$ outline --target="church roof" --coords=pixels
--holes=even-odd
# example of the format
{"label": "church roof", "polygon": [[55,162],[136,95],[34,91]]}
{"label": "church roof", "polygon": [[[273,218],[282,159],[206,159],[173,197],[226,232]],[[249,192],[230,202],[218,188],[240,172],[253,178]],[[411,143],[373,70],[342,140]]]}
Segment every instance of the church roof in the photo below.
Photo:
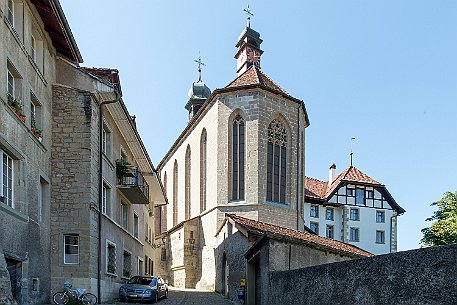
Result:
{"label": "church roof", "polygon": [[224,88],[231,88],[247,86],[252,85],[261,85],[273,90],[278,91],[284,94],[289,95],[285,90],[264,73],[257,67],[253,65]]}
{"label": "church roof", "polygon": [[342,253],[358,257],[370,257],[374,255],[357,247],[335,240],[319,236],[309,229],[305,227],[306,231],[303,232],[274,225],[246,218],[233,214],[226,214],[226,218],[229,218],[237,224],[245,228],[248,232],[255,233],[265,234],[269,237],[275,239],[283,239],[296,241],[312,247],[332,252]]}

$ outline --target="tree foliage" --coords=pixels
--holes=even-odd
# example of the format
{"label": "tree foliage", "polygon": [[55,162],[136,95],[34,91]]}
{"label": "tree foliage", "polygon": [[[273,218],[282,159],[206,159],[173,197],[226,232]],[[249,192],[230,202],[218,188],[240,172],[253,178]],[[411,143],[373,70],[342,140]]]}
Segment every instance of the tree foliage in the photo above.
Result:
{"label": "tree foliage", "polygon": [[433,221],[433,223],[428,227],[421,230],[423,237],[420,242],[425,246],[433,246],[457,243],[457,191],[455,192],[446,192],[443,198],[431,205],[433,206],[437,206],[438,210],[434,212],[433,216],[425,220],[428,221]]}

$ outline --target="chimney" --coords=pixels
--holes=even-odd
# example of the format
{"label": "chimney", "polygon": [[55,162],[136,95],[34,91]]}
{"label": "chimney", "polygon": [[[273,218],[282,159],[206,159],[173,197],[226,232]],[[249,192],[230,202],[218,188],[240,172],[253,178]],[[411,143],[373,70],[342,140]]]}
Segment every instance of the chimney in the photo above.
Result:
{"label": "chimney", "polygon": [[334,180],[336,176],[335,174],[336,172],[336,166],[334,163],[330,166],[329,171],[329,179],[328,184],[331,185]]}

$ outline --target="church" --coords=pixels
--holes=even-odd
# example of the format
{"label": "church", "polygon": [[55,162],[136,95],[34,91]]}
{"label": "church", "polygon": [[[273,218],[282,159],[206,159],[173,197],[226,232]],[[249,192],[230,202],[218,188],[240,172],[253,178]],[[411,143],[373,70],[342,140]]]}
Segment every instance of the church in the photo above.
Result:
{"label": "church", "polygon": [[[372,254],[356,247],[318,236],[305,225],[304,214],[305,130],[310,124],[304,101],[292,96],[261,70],[262,40],[259,33],[252,28],[249,21],[237,40],[235,53],[237,77],[223,88],[211,91],[202,80],[200,66],[198,82],[193,83],[189,91],[189,99],[185,107],[189,113],[189,122],[157,167],[169,204],[155,207],[155,244],[161,246],[155,257],[155,270],[176,287],[215,290],[233,299],[243,282],[247,281],[248,304],[260,303],[261,297],[260,275],[271,270],[288,270],[325,263],[370,256]],[[272,267],[267,263],[260,263],[264,257],[276,258]]]}
{"label": "church", "polygon": [[248,24],[240,35],[236,45],[237,77],[223,88],[210,91],[201,78],[193,84],[189,92],[189,100],[185,106],[189,113],[189,122],[158,166],[169,204],[155,209],[156,241],[167,240],[155,262],[161,264],[159,270],[172,270],[168,278],[177,286],[214,289],[214,268],[201,270],[201,266],[214,266],[214,249],[216,245],[216,231],[227,213],[234,213],[252,219],[300,231],[304,229],[303,210],[304,149],[305,137],[305,128],[309,126],[309,120],[303,101],[291,96],[261,70],[262,40],[259,34]]}

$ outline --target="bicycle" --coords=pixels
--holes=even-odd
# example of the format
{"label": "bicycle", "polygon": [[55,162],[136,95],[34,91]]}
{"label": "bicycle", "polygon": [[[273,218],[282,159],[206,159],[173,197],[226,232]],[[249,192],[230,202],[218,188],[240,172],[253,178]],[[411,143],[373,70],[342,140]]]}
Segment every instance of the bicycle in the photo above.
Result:
{"label": "bicycle", "polygon": [[78,303],[85,305],[93,305],[97,304],[97,298],[94,294],[90,293],[86,293],[86,289],[78,288],[75,290],[71,290],[72,284],[66,281],[64,285],[64,292],[58,292],[53,295],[53,300],[55,304],[60,305],[65,305],[71,300]]}

